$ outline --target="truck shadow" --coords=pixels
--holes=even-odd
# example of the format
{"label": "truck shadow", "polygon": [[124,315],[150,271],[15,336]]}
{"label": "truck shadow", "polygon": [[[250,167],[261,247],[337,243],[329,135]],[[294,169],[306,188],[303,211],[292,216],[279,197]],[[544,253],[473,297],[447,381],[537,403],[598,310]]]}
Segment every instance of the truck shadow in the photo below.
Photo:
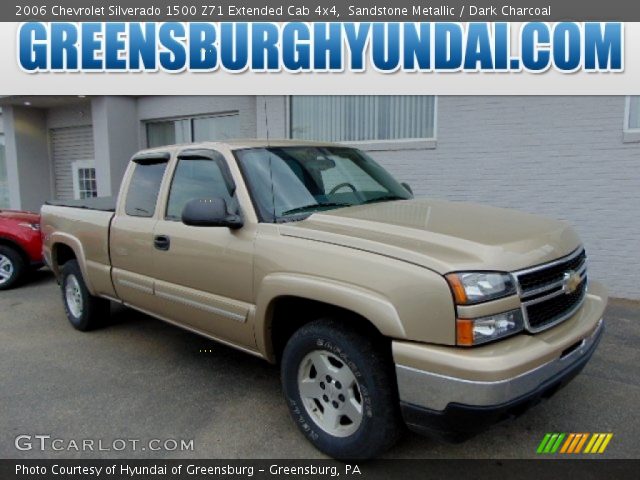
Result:
{"label": "truck shadow", "polygon": [[[48,271],[36,273],[35,283],[1,294],[3,316],[0,323],[11,342],[3,342],[3,400],[2,426],[8,431],[21,431],[26,424],[35,432],[51,432],[67,438],[123,438],[194,438],[196,447],[193,452],[96,452],[97,456],[132,458],[189,456],[195,458],[313,458],[323,457],[300,434],[290,417],[281,391],[278,368],[262,360],[131,310],[114,304],[106,327],[85,334],[72,329],[64,315],[59,290]],[[640,304],[612,301],[607,310],[607,331],[592,361],[581,375],[552,398],[515,420],[499,425],[462,444],[447,444],[408,433],[384,458],[533,458],[541,438],[547,431],[614,431],[621,439],[638,437],[636,417],[620,416],[620,411],[632,410],[636,403],[640,374],[630,366],[639,364]],[[614,445],[620,454],[631,457],[635,451],[632,443],[621,441]],[[0,453],[9,458],[17,454],[12,443],[0,444]],[[49,456],[61,457],[59,452],[49,452]],[[594,408],[603,404],[611,408]]]}
{"label": "truck shadow", "polygon": [[130,308],[112,302],[111,307],[111,314],[104,328],[111,329],[132,335],[144,335],[146,340],[158,346],[170,347],[181,360],[214,363],[222,361],[230,365],[237,364],[237,369],[248,370],[260,368],[267,372],[274,372],[277,378],[277,368],[263,360],[259,358],[197,334],[162,321]]}
{"label": "truck shadow", "polygon": [[[180,381],[176,378],[176,384],[172,385],[171,371],[176,368],[187,372],[191,379],[190,394],[209,396],[207,392],[216,391],[221,393],[213,401],[218,405],[225,402],[238,402],[238,398],[242,397],[242,403],[249,405],[252,411],[251,416],[261,418],[260,422],[270,424],[277,431],[282,431],[282,439],[298,438],[305,454],[321,455],[306,443],[289,416],[280,388],[279,368],[261,359],[161,321],[121,305],[112,304],[112,311],[109,322],[102,331],[132,340],[154,356],[161,352],[160,359],[153,360],[155,373],[166,367],[164,389],[169,390],[179,387]],[[389,458],[405,456],[407,451],[420,455],[431,456],[446,445],[407,431],[399,445],[387,454]],[[252,428],[252,422],[247,418],[243,428]]]}
{"label": "truck shadow", "polygon": [[48,268],[44,267],[35,271],[31,272],[25,280],[25,285],[33,287],[46,284],[50,282],[53,277],[53,273]]}
{"label": "truck shadow", "polygon": [[[283,445],[290,445],[293,437],[299,440],[289,455],[300,458],[322,455],[305,442],[290,418],[281,391],[278,367],[261,359],[179,328],[128,308],[113,304],[109,325],[95,333],[109,337],[120,347],[123,363],[131,356],[131,368],[149,380],[162,383],[162,391],[157,391],[164,399],[156,415],[164,417],[175,408],[170,406],[173,399],[180,399],[182,407],[180,414],[193,420],[189,422],[189,430],[196,439],[220,442],[220,432],[224,430],[229,437],[241,438],[253,445],[252,450],[266,457],[273,456],[273,450],[268,445],[274,441],[273,432],[278,432],[277,438]],[[531,425],[544,409],[538,407],[520,418],[501,424],[461,444],[451,444],[407,432],[395,448],[388,452],[383,458],[436,458],[469,456],[469,450],[474,451],[480,457],[490,457],[491,445],[517,442],[519,437],[535,435],[531,430]],[[203,403],[208,405],[211,415],[207,414],[198,406]],[[131,380],[129,389],[143,388]],[[250,441],[243,431],[247,429],[253,433]],[[254,424],[259,419],[260,428]]]}

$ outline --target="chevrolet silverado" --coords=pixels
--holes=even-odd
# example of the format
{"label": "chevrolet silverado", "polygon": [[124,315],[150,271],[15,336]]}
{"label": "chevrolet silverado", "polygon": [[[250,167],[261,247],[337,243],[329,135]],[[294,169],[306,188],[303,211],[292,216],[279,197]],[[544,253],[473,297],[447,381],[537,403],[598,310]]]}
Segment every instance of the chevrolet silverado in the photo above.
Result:
{"label": "chevrolet silverado", "polygon": [[381,454],[397,440],[405,425],[418,432],[460,441],[496,422],[519,414],[565,385],[590,359],[602,335],[606,290],[588,277],[586,253],[574,229],[562,222],[512,210],[466,203],[414,198],[409,185],[401,184],[363,152],[342,145],[293,141],[253,141],[168,146],[141,151],[131,159],[116,201],[107,198],[47,204],[41,209],[45,259],[59,280],[65,311],[72,326],[83,331],[98,327],[109,312],[110,302],[116,302],[280,365],[283,393],[294,421],[309,441],[328,455],[339,458],[369,458]]}

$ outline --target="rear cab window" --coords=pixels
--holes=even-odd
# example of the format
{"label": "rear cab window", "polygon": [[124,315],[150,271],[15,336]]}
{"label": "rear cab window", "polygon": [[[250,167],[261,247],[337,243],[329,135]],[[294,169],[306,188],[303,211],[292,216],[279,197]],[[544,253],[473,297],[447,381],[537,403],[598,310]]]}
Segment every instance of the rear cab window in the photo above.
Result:
{"label": "rear cab window", "polygon": [[159,192],[162,181],[170,156],[168,153],[154,153],[139,156],[132,160],[135,165],[131,180],[128,187],[125,204],[125,212],[127,216],[146,217],[152,217],[155,211]]}

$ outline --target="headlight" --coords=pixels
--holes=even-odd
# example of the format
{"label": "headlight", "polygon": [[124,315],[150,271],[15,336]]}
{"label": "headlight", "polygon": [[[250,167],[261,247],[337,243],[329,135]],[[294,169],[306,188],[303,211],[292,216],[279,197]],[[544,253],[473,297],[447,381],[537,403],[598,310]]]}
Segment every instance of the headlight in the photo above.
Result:
{"label": "headlight", "polygon": [[523,330],[524,324],[521,310],[517,309],[506,312],[489,316],[472,319],[457,319],[456,324],[456,330],[457,344],[463,346],[471,346],[481,344],[517,333]]}
{"label": "headlight", "polygon": [[446,278],[451,288],[457,305],[470,305],[508,296],[516,293],[515,283],[512,276],[508,273],[496,272],[458,272],[446,275]]}

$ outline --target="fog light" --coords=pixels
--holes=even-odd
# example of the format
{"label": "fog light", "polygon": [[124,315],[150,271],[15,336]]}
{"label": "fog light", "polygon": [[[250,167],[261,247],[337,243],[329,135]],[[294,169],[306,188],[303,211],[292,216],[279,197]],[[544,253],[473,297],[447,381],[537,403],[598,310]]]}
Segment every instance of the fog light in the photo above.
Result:
{"label": "fog light", "polygon": [[518,309],[494,315],[472,319],[457,319],[456,330],[457,340],[457,344],[463,346],[471,346],[481,344],[511,335],[519,332],[524,329],[524,324],[521,310]]}

